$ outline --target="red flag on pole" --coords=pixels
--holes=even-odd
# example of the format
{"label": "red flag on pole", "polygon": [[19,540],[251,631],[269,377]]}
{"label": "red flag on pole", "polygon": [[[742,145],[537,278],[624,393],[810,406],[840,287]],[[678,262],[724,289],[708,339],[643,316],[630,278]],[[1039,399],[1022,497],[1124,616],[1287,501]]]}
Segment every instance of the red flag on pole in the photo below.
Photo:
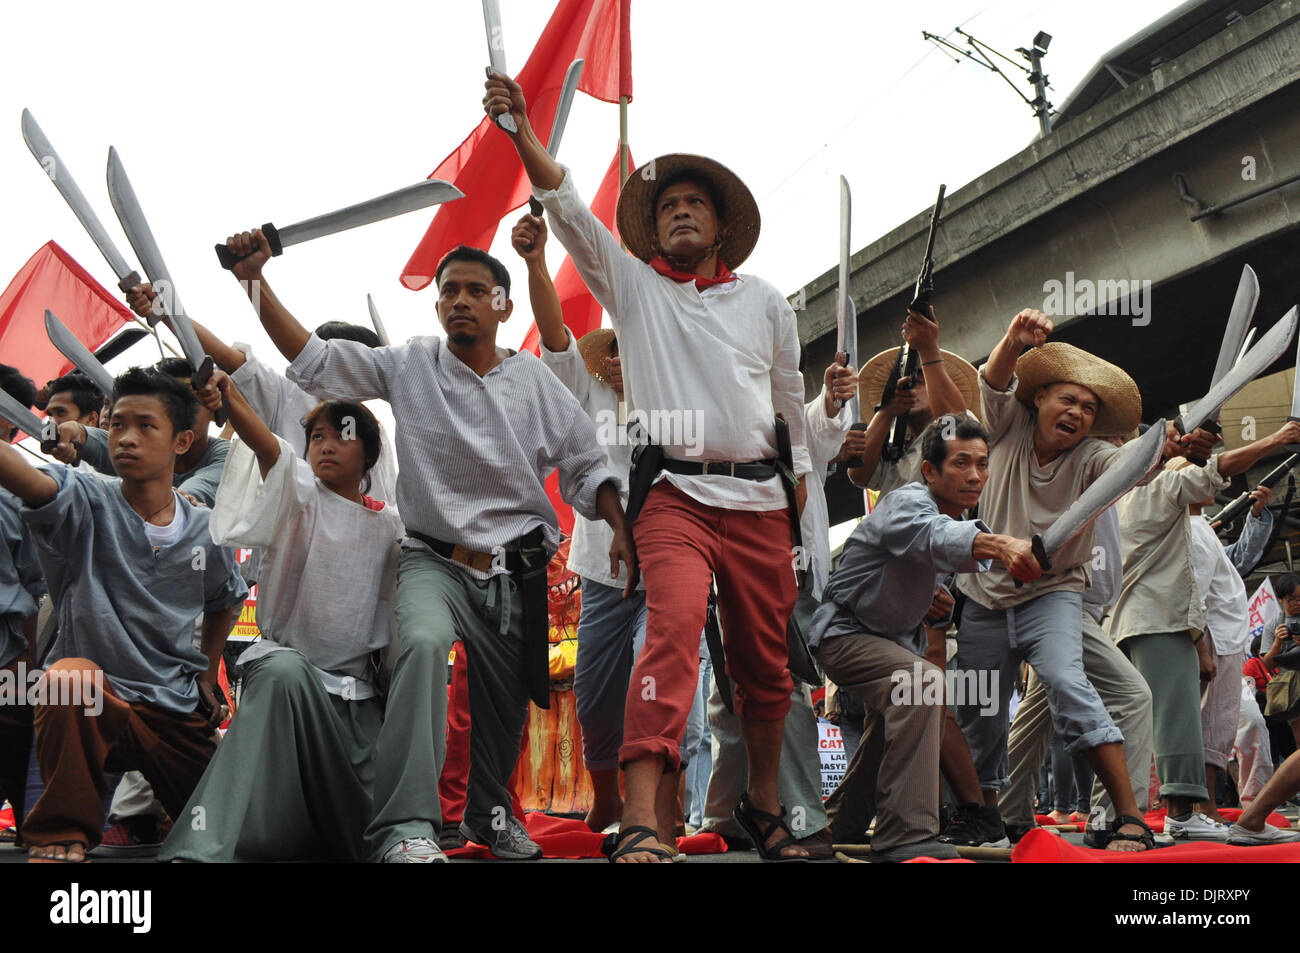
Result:
{"label": "red flag on pole", "polygon": [[[549,137],[565,72],[574,58],[586,60],[578,89],[598,99],[611,103],[632,95],[629,19],[630,0],[560,0],[524,67],[514,77],[525,93],[530,122],[544,137]],[[524,204],[529,196],[528,183],[512,144],[505,133],[493,129],[487,117],[429,176],[452,181],[467,197],[440,208],[400,276],[404,286],[417,291],[432,282],[440,258],[459,243],[487,249],[503,217],[511,210]]]}
{"label": "red flag on pole", "polygon": [[[580,278],[570,257],[566,256],[553,283],[561,303],[565,324],[577,339],[601,326],[602,308]],[[619,154],[617,150],[591,205],[592,213],[618,238],[616,223],[616,209],[620,188]],[[539,353],[540,335],[534,322],[525,336],[521,349]]]}
{"label": "red flag on pole", "polygon": [[102,286],[64,250],[51,240],[40,248],[23,267],[0,296],[0,362],[16,367],[34,380],[38,388],[48,381],[70,371],[73,366],[50,342],[44,324],[44,311],[49,308],[92,352],[132,318],[132,312],[110,292]]}

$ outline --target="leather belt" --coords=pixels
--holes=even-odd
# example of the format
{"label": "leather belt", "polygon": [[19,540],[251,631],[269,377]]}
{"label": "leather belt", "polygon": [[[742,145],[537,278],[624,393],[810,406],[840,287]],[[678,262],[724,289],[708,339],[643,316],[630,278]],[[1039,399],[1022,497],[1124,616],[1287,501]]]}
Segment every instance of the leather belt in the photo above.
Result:
{"label": "leather belt", "polygon": [[718,461],[686,462],[665,457],[663,461],[663,470],[680,475],[723,475],[743,479],[758,481],[770,479],[777,474],[776,459],[746,462]]}

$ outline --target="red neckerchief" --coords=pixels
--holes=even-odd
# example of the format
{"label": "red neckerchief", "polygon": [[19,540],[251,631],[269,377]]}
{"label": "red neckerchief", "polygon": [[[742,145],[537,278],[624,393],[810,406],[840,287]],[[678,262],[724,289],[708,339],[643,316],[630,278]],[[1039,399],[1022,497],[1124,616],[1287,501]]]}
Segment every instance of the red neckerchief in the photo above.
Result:
{"label": "red neckerchief", "polygon": [[719,259],[717,263],[717,274],[711,278],[683,272],[674,268],[661,256],[656,256],[648,262],[656,272],[680,283],[694,281],[698,290],[702,290],[708,287],[733,281],[737,278],[732,271]]}
{"label": "red neckerchief", "polygon": [[376,511],[382,511],[385,506],[385,502],[374,499],[367,495],[362,494],[362,504],[366,509]]}

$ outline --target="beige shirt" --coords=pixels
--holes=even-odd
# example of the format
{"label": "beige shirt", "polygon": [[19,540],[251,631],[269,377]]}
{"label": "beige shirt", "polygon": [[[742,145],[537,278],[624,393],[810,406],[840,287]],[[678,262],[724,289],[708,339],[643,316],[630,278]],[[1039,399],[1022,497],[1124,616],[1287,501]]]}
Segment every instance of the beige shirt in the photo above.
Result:
{"label": "beige shirt", "polygon": [[1211,498],[1228,483],[1217,468],[1218,456],[1213,456],[1204,468],[1188,467],[1175,471],[1162,471],[1146,485],[1133,488],[1118,504],[1124,555],[1124,581],[1112,611],[1109,632],[1116,643],[1133,636],[1190,630],[1194,640],[1205,627],[1203,599],[1195,578],[1194,559],[1188,505]]}
{"label": "beige shirt", "polygon": [[[978,377],[981,397],[981,418],[990,436],[989,477],[980,499],[978,514],[994,532],[1026,539],[1045,531],[1114,460],[1121,450],[1098,438],[1088,437],[1041,468],[1034,453],[1035,414],[1013,397],[1018,381],[1013,377],[1006,391],[996,390],[986,381],[982,366]],[[1052,557],[1053,568],[1033,583],[1017,588],[1014,580],[997,561],[987,573],[959,575],[958,587],[977,603],[991,609],[1007,609],[1056,590],[1083,592],[1089,584],[1088,565],[1094,557],[1094,533],[1091,524]]]}

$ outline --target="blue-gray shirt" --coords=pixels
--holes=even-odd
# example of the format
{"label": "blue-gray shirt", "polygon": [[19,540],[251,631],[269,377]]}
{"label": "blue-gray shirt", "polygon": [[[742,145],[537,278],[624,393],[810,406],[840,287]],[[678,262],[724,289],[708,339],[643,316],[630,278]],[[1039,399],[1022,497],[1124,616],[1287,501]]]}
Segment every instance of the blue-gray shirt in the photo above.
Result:
{"label": "blue-gray shirt", "polygon": [[44,578],[37,559],[36,548],[29,533],[25,529],[20,518],[21,500],[9,493],[0,489],[0,666],[9,664],[25,650],[27,642],[22,633],[22,621],[37,611],[37,599],[45,590]]}
{"label": "blue-gray shirt", "polygon": [[236,567],[234,552],[213,543],[208,529],[209,513],[177,495],[176,505],[184,512],[184,524],[177,541],[155,552],[145,532],[144,522],[122,495],[120,478],[110,480],[62,466],[44,468],[60,486],[54,499],[37,508],[23,507],[22,517],[33,537],[55,607],[58,635],[47,661],[70,657],[87,658],[102,667],[115,693],[127,702],[142,702],[179,715],[193,712],[199,698],[195,677],[208,669],[208,660],[195,646],[195,621],[200,613],[222,611],[243,603],[248,590]]}
{"label": "blue-gray shirt", "polygon": [[[183,473],[174,473],[173,486],[190,494],[208,507],[213,506],[230,444],[226,439],[210,436],[203,454],[193,469]],[[117,474],[110,455],[107,432],[103,429],[86,427],[86,442],[80,453],[80,458],[100,472],[113,477]]]}
{"label": "blue-gray shirt", "polygon": [[923,622],[930,609],[939,579],[946,574],[988,571],[992,561],[974,559],[972,552],[975,536],[990,531],[982,520],[958,521],[941,513],[927,486],[913,482],[884,495],[874,511],[859,524],[844,546],[839,565],[823,590],[823,603],[814,614],[808,643],[815,648],[823,639],[867,632],[885,637],[921,655],[927,646]]}

